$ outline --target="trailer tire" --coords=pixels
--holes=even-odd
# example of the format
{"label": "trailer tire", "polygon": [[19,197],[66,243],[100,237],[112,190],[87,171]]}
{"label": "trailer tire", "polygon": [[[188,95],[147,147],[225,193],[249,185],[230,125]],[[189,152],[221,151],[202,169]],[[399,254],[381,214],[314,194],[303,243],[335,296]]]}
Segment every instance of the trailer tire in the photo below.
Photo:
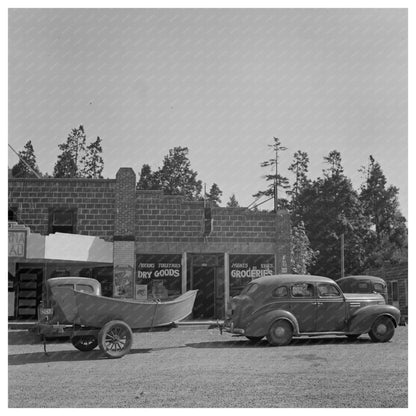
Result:
{"label": "trailer tire", "polygon": [[86,352],[91,351],[97,347],[98,343],[98,341],[96,337],[92,335],[83,335],[81,336],[73,336],[71,340],[72,343],[74,347],[83,352]]}
{"label": "trailer tire", "polygon": [[107,322],[100,331],[98,337],[99,346],[101,351],[109,358],[121,358],[130,351],[132,345],[133,335],[131,328],[125,322],[118,320]]}

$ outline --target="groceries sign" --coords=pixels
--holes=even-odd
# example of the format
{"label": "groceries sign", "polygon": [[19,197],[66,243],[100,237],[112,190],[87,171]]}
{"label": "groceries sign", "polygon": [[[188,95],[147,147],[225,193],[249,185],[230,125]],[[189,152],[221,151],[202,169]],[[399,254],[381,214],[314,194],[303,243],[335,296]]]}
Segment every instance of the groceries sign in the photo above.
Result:
{"label": "groceries sign", "polygon": [[274,255],[230,255],[230,276],[232,280],[239,280],[243,282],[251,281],[253,279],[273,274],[274,270]]}

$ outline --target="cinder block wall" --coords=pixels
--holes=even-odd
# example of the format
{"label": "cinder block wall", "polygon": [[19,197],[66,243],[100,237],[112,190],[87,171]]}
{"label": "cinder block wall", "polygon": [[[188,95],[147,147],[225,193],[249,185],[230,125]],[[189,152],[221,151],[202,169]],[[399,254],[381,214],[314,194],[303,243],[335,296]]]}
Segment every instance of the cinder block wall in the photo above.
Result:
{"label": "cinder block wall", "polygon": [[49,209],[54,207],[71,208],[77,208],[77,221],[76,230],[77,234],[92,235],[111,240],[114,232],[115,211],[114,207],[115,189],[115,180],[105,179],[65,179],[47,178],[45,179],[9,179],[9,207],[16,207],[18,212],[18,220],[28,226],[33,233],[48,234]]}
{"label": "cinder block wall", "polygon": [[136,242],[136,251],[145,253],[190,252],[217,252],[261,254],[272,253],[277,255],[278,261],[277,271],[281,272],[281,261],[283,254],[288,265],[290,265],[290,221],[287,212],[280,212],[276,215],[272,213],[250,211],[245,208],[212,207],[213,231],[209,236],[204,236],[204,201],[190,202],[181,196],[163,195],[162,191],[149,191],[137,190],[136,195],[136,224],[135,228]]}

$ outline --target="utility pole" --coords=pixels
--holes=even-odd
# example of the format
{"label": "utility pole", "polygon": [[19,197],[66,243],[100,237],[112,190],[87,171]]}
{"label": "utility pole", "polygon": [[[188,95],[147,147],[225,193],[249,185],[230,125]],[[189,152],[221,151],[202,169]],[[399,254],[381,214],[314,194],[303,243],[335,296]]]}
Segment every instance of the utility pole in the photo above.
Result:
{"label": "utility pole", "polygon": [[278,172],[278,148],[276,145],[275,150],[275,169],[274,188],[274,209],[275,213],[277,213],[278,203],[278,188],[277,184]]}
{"label": "utility pole", "polygon": [[341,236],[341,270],[341,278],[344,277],[345,272],[344,267],[344,233],[342,233]]}

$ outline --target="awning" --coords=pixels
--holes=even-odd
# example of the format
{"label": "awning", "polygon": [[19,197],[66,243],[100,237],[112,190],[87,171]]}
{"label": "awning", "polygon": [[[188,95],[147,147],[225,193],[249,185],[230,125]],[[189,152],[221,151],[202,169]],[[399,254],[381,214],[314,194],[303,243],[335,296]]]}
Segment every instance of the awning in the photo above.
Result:
{"label": "awning", "polygon": [[46,236],[29,233],[27,240],[27,259],[63,260],[68,261],[95,262],[113,264],[113,243],[104,240],[98,237],[74,234],[60,233],[51,234]]}

